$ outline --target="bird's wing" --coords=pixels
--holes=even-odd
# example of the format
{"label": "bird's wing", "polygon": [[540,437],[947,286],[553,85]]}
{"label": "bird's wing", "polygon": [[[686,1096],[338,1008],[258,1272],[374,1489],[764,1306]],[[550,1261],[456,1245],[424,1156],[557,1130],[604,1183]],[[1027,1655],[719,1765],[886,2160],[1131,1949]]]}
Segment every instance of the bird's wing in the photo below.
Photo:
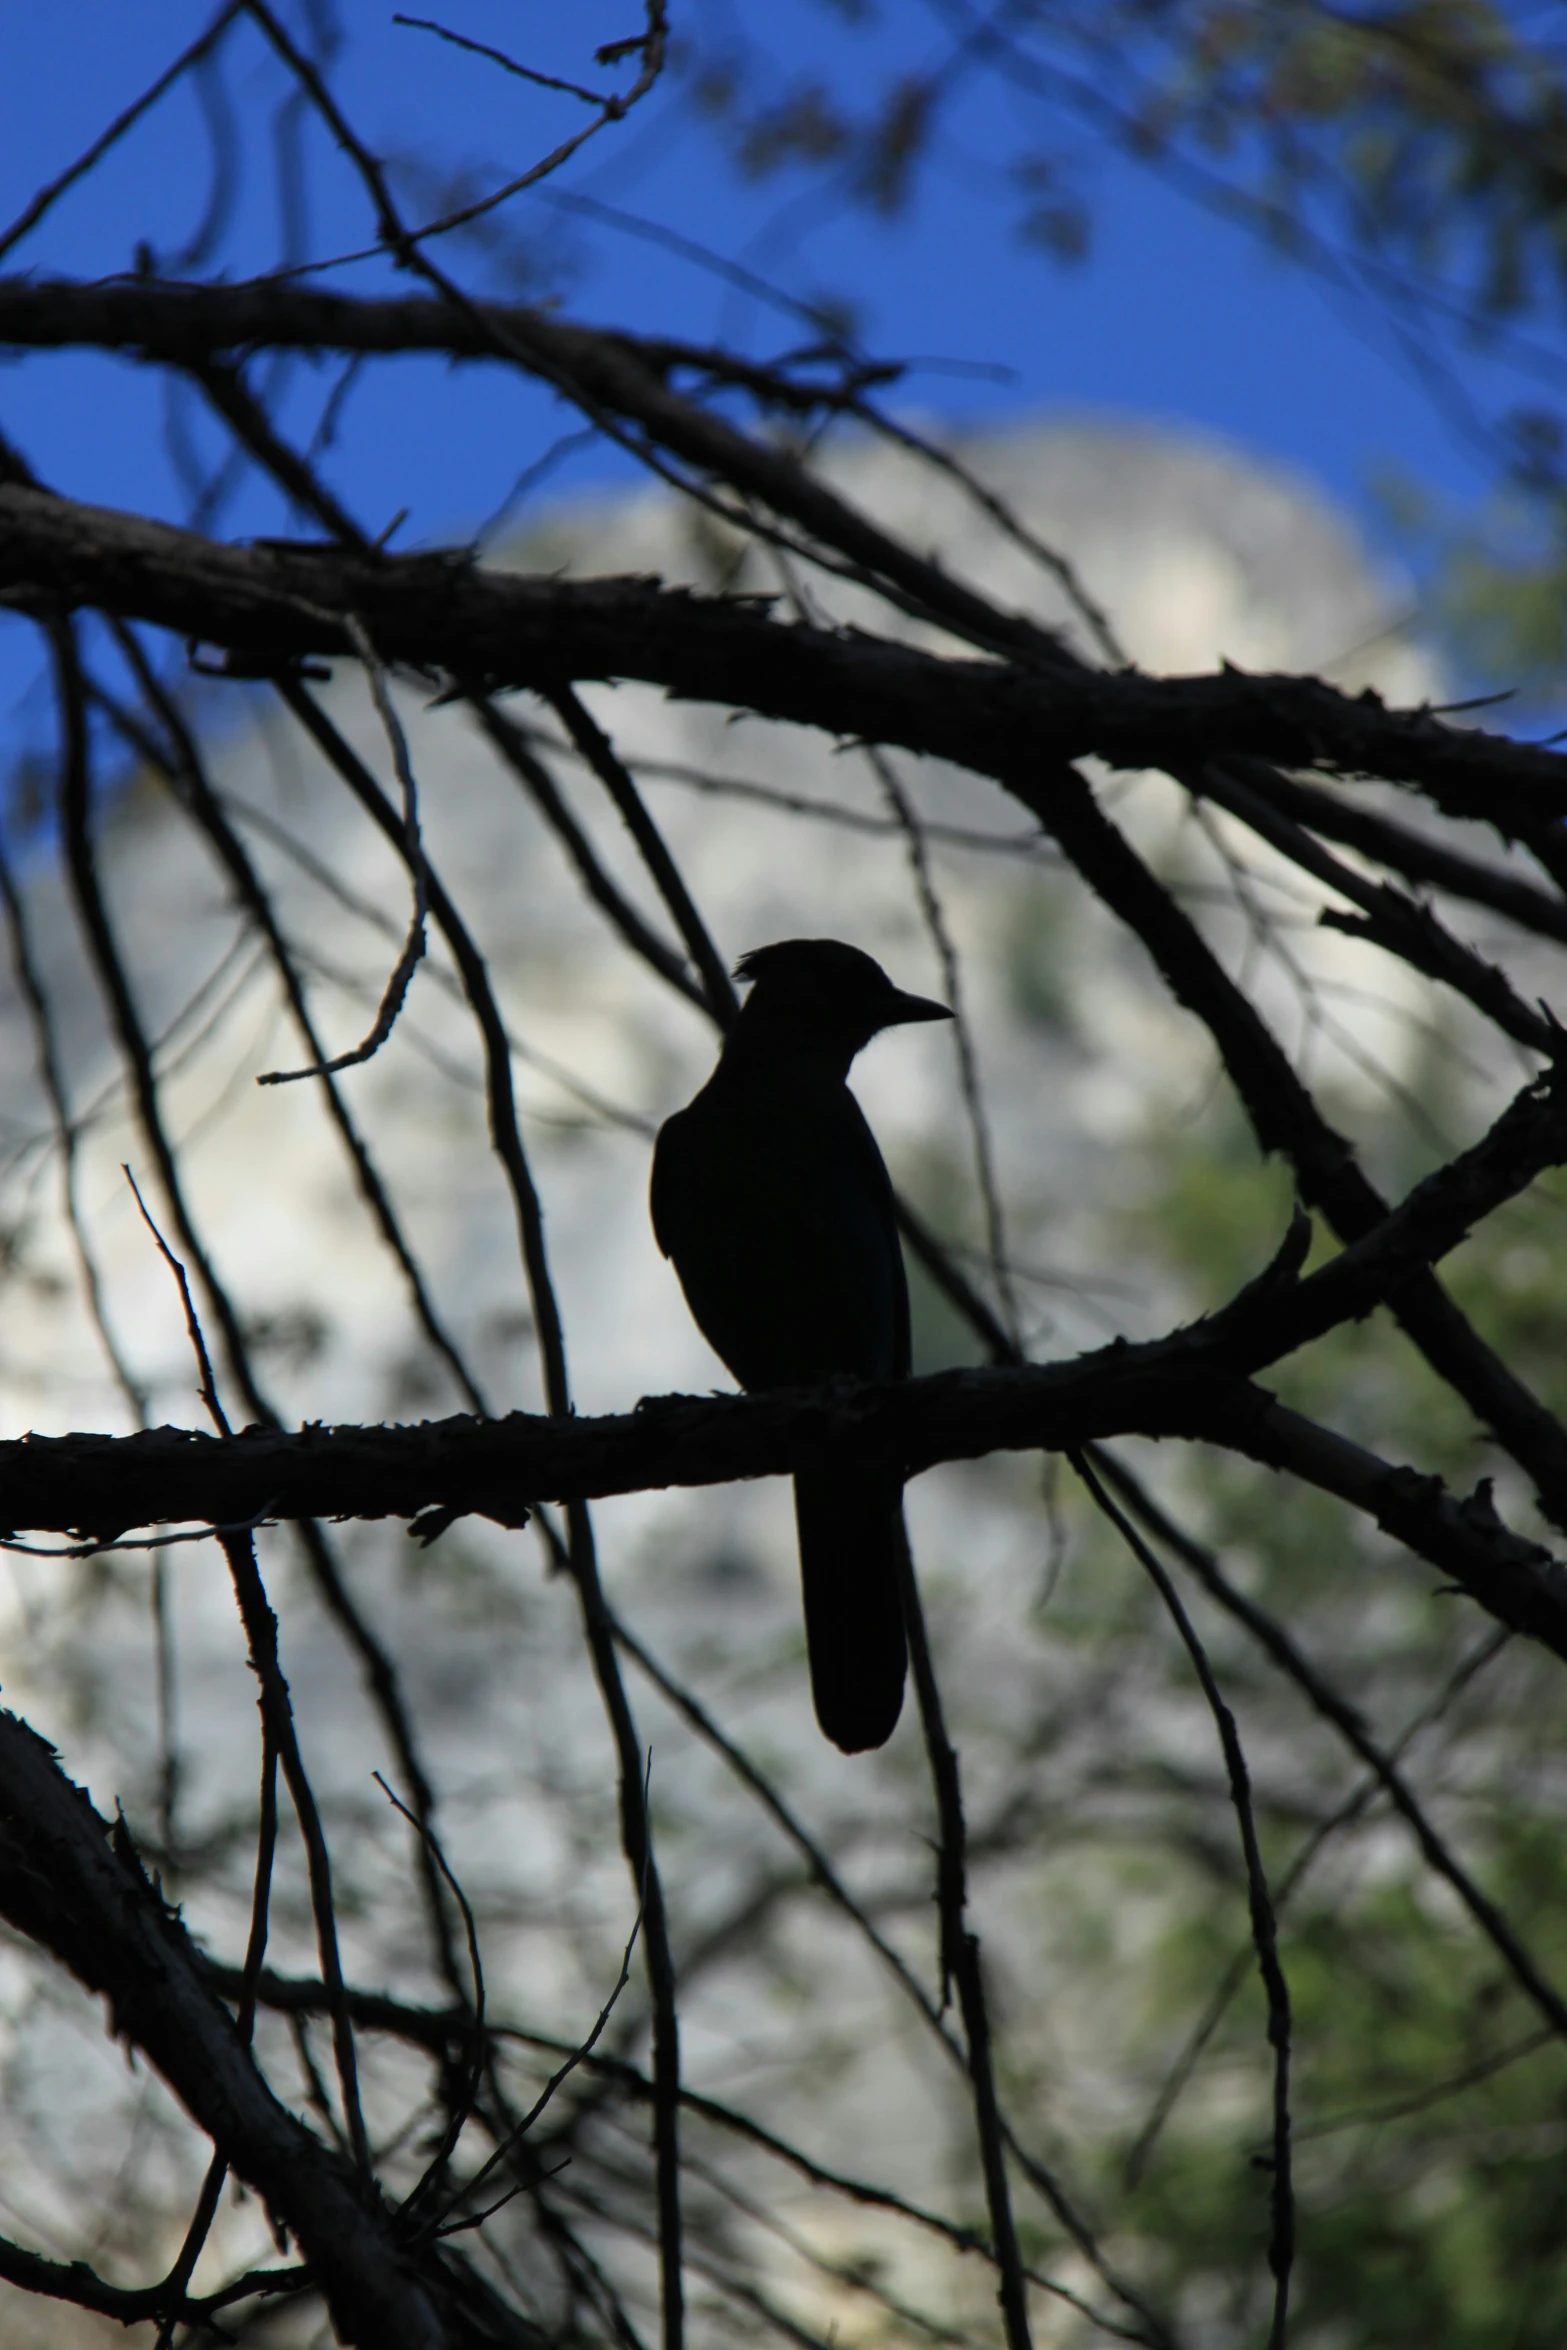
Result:
{"label": "bird's wing", "polygon": [[662,1254],[668,1259],[674,1255],[679,1245],[679,1205],[683,1189],[681,1181],[687,1113],[682,1111],[671,1116],[661,1128],[655,1142],[650,1181],[650,1214],[655,1237]]}
{"label": "bird's wing", "polygon": [[906,1375],[909,1358],[908,1300],[890,1180],[860,1106],[845,1086],[721,1085],[714,1082],[663,1126],[655,1149],[650,1204],[657,1244],[674,1263],[697,1324],[744,1387],[783,1384],[838,1369],[872,1377]]}
{"label": "bird's wing", "polygon": [[852,1090],[846,1087],[857,1154],[864,1169],[867,1189],[876,1206],[880,1237],[889,1259],[889,1278],[895,1317],[893,1377],[908,1377],[911,1363],[910,1309],[905,1269],[897,1226],[896,1199],[887,1167],[873,1133]]}

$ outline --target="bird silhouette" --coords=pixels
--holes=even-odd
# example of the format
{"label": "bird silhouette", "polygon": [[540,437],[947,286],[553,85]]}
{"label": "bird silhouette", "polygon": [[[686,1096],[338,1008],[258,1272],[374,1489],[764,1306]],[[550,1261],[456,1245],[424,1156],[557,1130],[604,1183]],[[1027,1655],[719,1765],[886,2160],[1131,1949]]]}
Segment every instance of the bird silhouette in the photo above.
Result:
{"label": "bird silhouette", "polygon": [[[837,1374],[893,1380],[910,1368],[909,1305],[890,1180],[868,1124],[846,1081],[855,1054],[885,1027],[952,1017],[946,1006],[900,991],[871,957],[840,941],[800,939],[765,946],[742,956],[734,974],[751,988],[708,1084],[660,1129],[652,1164],[651,1207],[655,1238],[675,1267],[696,1323],[744,1389],[812,1385]],[[795,1504],[812,1693],[820,1728],[845,1753],[877,1748],[890,1736],[901,1707],[907,1657],[898,1579],[902,1481],[890,1463],[827,1460],[795,1469]]]}

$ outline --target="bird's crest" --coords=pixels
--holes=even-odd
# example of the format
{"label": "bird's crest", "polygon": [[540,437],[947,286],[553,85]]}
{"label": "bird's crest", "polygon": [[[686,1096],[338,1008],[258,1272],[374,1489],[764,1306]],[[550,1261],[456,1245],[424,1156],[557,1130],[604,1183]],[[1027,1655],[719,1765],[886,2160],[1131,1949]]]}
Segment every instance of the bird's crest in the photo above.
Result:
{"label": "bird's crest", "polygon": [[760,947],[743,954],[734,967],[734,977],[746,983],[777,979],[810,980],[826,988],[862,989],[889,985],[884,972],[871,956],[843,942],[829,939],[789,939]]}

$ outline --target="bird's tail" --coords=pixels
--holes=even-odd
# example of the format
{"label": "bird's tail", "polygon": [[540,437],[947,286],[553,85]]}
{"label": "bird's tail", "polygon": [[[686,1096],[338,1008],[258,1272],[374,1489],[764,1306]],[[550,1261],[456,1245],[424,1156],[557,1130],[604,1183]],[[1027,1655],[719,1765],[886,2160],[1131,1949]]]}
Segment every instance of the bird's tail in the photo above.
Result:
{"label": "bird's tail", "polygon": [[811,1684],[816,1714],[823,1732],[842,1752],[855,1753],[879,1747],[889,1738],[901,1711],[907,1656],[899,1583],[901,1480],[876,1465],[861,1462],[796,1471],[795,1500]]}

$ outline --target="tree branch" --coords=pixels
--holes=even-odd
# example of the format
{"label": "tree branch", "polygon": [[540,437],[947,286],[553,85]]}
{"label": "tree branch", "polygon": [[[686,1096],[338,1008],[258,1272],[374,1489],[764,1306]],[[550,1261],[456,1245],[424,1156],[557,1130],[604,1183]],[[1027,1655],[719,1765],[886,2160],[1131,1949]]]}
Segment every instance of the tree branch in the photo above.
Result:
{"label": "tree branch", "polygon": [[236,674],[266,673],[310,655],[352,654],[349,618],[357,614],[384,659],[498,688],[635,677],[683,697],[929,755],[1010,782],[1026,766],[1048,807],[1053,763],[1092,754],[1129,771],[1241,756],[1413,784],[1447,810],[1526,841],[1567,813],[1567,757],[1471,729],[1452,728],[1428,711],[1392,712],[1370,692],[1353,699],[1316,679],[1222,674],[1169,679],[943,657],[856,631],[779,621],[757,599],[706,597],[635,578],[577,582],[484,571],[456,553],[363,558],[341,548],[271,542],[242,547],[10,482],[0,486],[0,599],[24,609],[46,603],[84,605],[157,625],[230,653]]}
{"label": "tree branch", "polygon": [[1115,1346],[1070,1365],[951,1371],[908,1382],[729,1397],[651,1399],[629,1414],[565,1419],[516,1413],[492,1423],[461,1416],[411,1427],[308,1427],[295,1434],[255,1426],[228,1440],[170,1427],[124,1436],[29,1437],[0,1445],[0,1523],[110,1538],[130,1526],[174,1521],[231,1524],[260,1516],[380,1518],[474,1513],[517,1526],[533,1504],[787,1474],[826,1444],[898,1456],[914,1475],[938,1463],[1011,1450],[1066,1450],[1127,1433],[1211,1442],[1307,1481],[1359,1509],[1503,1621],[1567,1658],[1567,1566],[1501,1523],[1484,1480],[1472,1495],[1456,1500],[1438,1479],[1390,1462],[1294,1412],[1253,1382],[1201,1366],[1184,1333],[1146,1348]]}
{"label": "tree branch", "polygon": [[0,1913],[22,1933],[52,1952],[89,1990],[109,1998],[113,2031],[144,2050],[197,2123],[296,2238],[329,2303],[340,2336],[369,2350],[436,2350],[452,2339],[429,2285],[417,2277],[399,2247],[389,2214],[354,2178],[350,2168],[280,2105],[257,2070],[176,1914],[166,1908],[140,1869],[123,1828],[111,1828],[61,1769],[51,1748],[17,1717],[0,1711]]}

